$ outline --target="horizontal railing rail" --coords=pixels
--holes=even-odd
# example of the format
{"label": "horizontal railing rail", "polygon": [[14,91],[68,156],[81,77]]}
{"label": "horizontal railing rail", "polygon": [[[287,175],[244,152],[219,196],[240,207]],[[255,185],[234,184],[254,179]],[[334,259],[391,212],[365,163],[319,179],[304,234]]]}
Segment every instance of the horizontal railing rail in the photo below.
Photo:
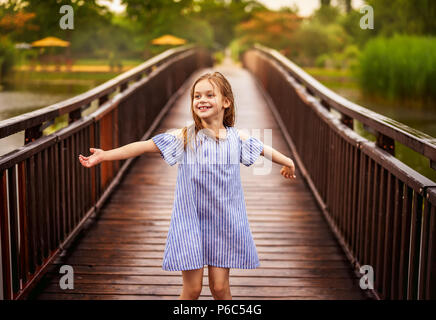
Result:
{"label": "horizontal railing rail", "polygon": [[286,68],[289,73],[297,82],[305,87],[306,92],[313,96],[317,97],[324,106],[328,109],[334,109],[341,114],[341,121],[352,129],[353,119],[360,121],[368,131],[376,135],[377,139],[377,145],[393,155],[395,146],[393,142],[397,141],[419,153],[429,159],[430,167],[436,170],[436,138],[428,135],[420,131],[354,103],[346,99],[323,85],[291,61],[275,50],[258,45],[254,46]]}
{"label": "horizontal railing rail", "polygon": [[[87,92],[48,107],[0,122],[0,138],[25,130],[25,145],[0,157],[0,299],[24,299],[48,268],[49,264],[67,247],[83,228],[86,222],[95,217],[134,159],[106,162],[89,169],[82,167],[78,160],[78,154],[88,154],[90,146],[108,150],[136,141],[148,139],[177,97],[185,90],[186,80],[196,69],[212,66],[212,58],[205,49],[192,46],[186,46],[169,50],[145,62],[139,66]],[[47,135],[43,135],[43,128],[63,114],[68,114],[68,126]],[[98,100],[98,108],[88,115],[81,115],[94,100]]]}
{"label": "horizontal railing rail", "polygon": [[[436,182],[429,179],[395,158],[395,140],[428,158],[431,167],[435,169],[436,157],[436,139],[349,101],[331,91],[275,50],[257,45],[242,55],[243,65],[254,74],[263,89],[291,149],[298,168],[308,183],[326,219],[353,266],[357,276],[362,276],[359,269],[364,266],[373,273],[374,287],[368,289],[373,297],[381,299],[436,299],[436,230],[435,219],[436,197]],[[365,128],[376,135],[377,141],[373,143],[353,131],[355,120],[362,122]],[[340,118],[334,115],[331,109],[340,114]]]}
{"label": "horizontal railing rail", "polygon": [[42,135],[42,126],[52,124],[54,119],[64,114],[68,113],[70,119],[76,119],[78,114],[90,107],[91,102],[98,99],[100,104],[107,100],[110,94],[114,93],[118,90],[121,92],[126,89],[130,81],[137,81],[148,74],[155,68],[161,65],[176,54],[181,53],[193,47],[191,45],[168,50],[159,55],[154,57],[114,78],[86,92],[50,106],[17,116],[0,122],[0,139],[21,131],[25,130],[26,143],[38,138]]}

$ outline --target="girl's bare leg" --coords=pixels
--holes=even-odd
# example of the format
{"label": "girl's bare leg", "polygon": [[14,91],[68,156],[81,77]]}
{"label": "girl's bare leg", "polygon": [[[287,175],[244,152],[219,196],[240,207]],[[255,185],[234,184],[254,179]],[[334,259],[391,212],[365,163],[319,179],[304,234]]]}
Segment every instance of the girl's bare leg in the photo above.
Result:
{"label": "girl's bare leg", "polygon": [[179,300],[197,300],[200,295],[202,289],[203,281],[203,274],[204,268],[199,269],[182,271],[183,281],[183,287],[181,295],[179,296]]}
{"label": "girl's bare leg", "polygon": [[212,266],[208,266],[209,286],[214,299],[217,300],[231,300],[232,298],[230,290],[229,278],[229,274],[230,268],[221,268]]}

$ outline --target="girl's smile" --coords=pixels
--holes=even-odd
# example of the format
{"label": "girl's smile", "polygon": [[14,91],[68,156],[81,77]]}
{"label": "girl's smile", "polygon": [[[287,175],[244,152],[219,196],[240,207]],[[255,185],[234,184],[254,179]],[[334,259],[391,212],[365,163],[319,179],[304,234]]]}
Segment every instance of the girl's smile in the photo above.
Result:
{"label": "girl's smile", "polygon": [[219,90],[215,90],[214,86],[207,80],[202,80],[196,84],[194,93],[193,102],[195,112],[201,116],[205,114],[209,114],[209,116],[216,114],[216,115],[224,111],[222,95],[219,92]]}
{"label": "girl's smile", "polygon": [[200,106],[198,107],[201,112],[203,112],[208,110],[212,108],[211,106]]}

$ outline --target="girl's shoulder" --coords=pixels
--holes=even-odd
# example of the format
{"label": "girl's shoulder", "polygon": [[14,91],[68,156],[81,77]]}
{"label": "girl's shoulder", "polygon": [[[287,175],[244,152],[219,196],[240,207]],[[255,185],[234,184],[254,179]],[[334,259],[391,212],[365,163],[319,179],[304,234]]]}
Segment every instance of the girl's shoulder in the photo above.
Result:
{"label": "girl's shoulder", "polygon": [[239,137],[241,141],[244,141],[250,138],[250,136],[247,130],[241,129],[239,129],[235,127],[233,127],[235,131]]}
{"label": "girl's shoulder", "polygon": [[177,138],[181,139],[183,136],[183,128],[174,128],[176,129],[172,129],[166,132],[168,134],[175,136]]}

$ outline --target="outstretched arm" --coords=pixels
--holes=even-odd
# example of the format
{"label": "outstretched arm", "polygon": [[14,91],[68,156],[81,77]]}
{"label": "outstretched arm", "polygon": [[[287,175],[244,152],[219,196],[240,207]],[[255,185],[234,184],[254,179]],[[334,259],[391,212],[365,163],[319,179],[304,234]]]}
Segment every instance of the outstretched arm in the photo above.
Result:
{"label": "outstretched arm", "polygon": [[91,167],[96,165],[104,161],[120,160],[138,156],[146,152],[159,152],[159,150],[153,141],[150,139],[145,141],[139,141],[128,144],[118,148],[105,151],[101,149],[94,148],[90,148],[90,152],[94,154],[87,157],[80,154],[79,156],[79,160],[82,165],[86,167]]}
{"label": "outstretched arm", "polygon": [[285,178],[296,178],[295,173],[295,166],[293,160],[292,160],[273,148],[269,146],[264,144],[264,148],[261,153],[261,155],[275,163],[283,165],[283,166],[280,172]]}
{"label": "outstretched arm", "polygon": [[[264,149],[262,150],[261,155],[275,163],[283,165],[283,166],[280,172],[285,178],[294,179],[296,178],[295,173],[295,166],[292,160],[273,148],[267,145],[263,144]],[[247,140],[250,136],[243,131],[242,130],[238,130],[239,135],[242,140]]]}

